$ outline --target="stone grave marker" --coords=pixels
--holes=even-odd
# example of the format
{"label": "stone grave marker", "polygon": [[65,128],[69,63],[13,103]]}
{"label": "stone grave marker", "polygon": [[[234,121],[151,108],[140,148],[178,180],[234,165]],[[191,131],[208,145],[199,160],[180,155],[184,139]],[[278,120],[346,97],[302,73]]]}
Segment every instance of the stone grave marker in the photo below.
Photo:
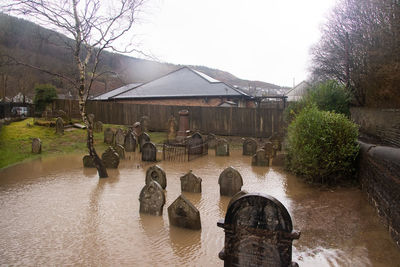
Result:
{"label": "stone grave marker", "polygon": [[114,148],[115,150],[118,154],[120,159],[125,159],[125,150],[124,146],[117,144]]}
{"label": "stone grave marker", "polygon": [[255,139],[251,138],[248,138],[244,140],[243,145],[243,155],[248,155],[252,156],[252,155],[256,154],[257,148],[257,141]]}
{"label": "stone grave marker", "polygon": [[125,136],[124,139],[124,147],[126,152],[134,152],[136,150],[137,142],[136,144],[136,139],[132,131],[129,130]]}
{"label": "stone grave marker", "polygon": [[143,145],[147,142],[150,142],[150,137],[146,132],[142,132],[140,136],[138,138],[140,150],[141,153]]}
{"label": "stone grave marker", "polygon": [[201,134],[197,132],[196,131],[188,140],[188,153],[194,155],[198,155],[203,153],[203,139]]}
{"label": "stone grave marker", "polygon": [[106,168],[118,168],[119,163],[120,159],[118,153],[110,146],[102,155],[102,160],[105,165]]}
{"label": "stone grave marker", "polygon": [[170,116],[169,120],[168,121],[168,127],[167,125],[168,133],[168,141],[175,141],[177,133],[176,132],[177,124],[176,120],[174,116]]}
{"label": "stone grave marker", "polygon": [[94,132],[98,133],[103,131],[103,123],[101,121],[97,121],[94,123],[93,130],[94,128]]}
{"label": "stone grave marker", "polygon": [[106,128],[104,131],[104,143],[112,145],[114,142],[114,131],[110,128]]}
{"label": "stone grave marker", "polygon": [[32,147],[31,152],[34,154],[40,154],[42,150],[42,143],[40,139],[38,138],[33,138],[32,141]]}
{"label": "stone grave marker", "polygon": [[61,110],[57,110],[59,111],[57,112],[59,117],[60,117],[64,120],[62,121],[69,122],[70,122],[70,119],[68,115],[65,111]]}
{"label": "stone grave marker", "polygon": [[270,142],[266,142],[264,145],[263,150],[264,148],[267,157],[270,158],[274,157],[274,156],[276,152],[272,143]]}
{"label": "stone grave marker", "polygon": [[300,233],[293,230],[292,221],[287,209],[277,200],[269,195],[257,194],[245,194],[234,201],[229,206],[224,220],[220,220],[217,225],[225,230],[225,244],[224,248],[219,254],[219,258],[224,260],[224,266],[298,266],[297,263],[292,262],[292,240],[300,238]]}
{"label": "stone grave marker", "polygon": [[215,152],[216,152],[216,156],[229,156],[229,144],[227,140],[222,138],[223,139],[217,139],[216,143],[216,147]]}
{"label": "stone grave marker", "polygon": [[177,133],[177,141],[179,142],[183,141],[186,137],[187,136],[187,132],[189,129],[189,111],[187,110],[181,110],[178,112],[179,116],[179,129]]}
{"label": "stone grave marker", "polygon": [[146,161],[155,162],[156,160],[157,150],[156,146],[152,143],[150,142],[148,142],[144,144],[142,148],[142,161]]}
{"label": "stone grave marker", "polygon": [[240,191],[243,184],[243,180],[240,174],[237,170],[232,167],[228,167],[220,174],[219,178],[218,183],[220,186],[220,195],[229,196],[233,196],[238,192]]}
{"label": "stone grave marker", "polygon": [[189,172],[181,177],[180,176],[181,184],[181,191],[184,192],[201,193],[202,190],[201,185],[202,179],[199,177],[198,177],[192,173],[192,170],[189,171]]}
{"label": "stone grave marker", "polygon": [[216,137],[213,133],[209,133],[207,136],[206,141],[208,145],[208,149],[209,148],[215,149],[216,145],[216,141],[217,141]]}
{"label": "stone grave marker", "polygon": [[164,170],[160,167],[158,165],[154,165],[154,166],[149,167],[146,172],[146,178],[145,183],[147,184],[152,181],[154,180],[155,181],[164,189],[165,189],[167,185],[166,174]]}
{"label": "stone grave marker", "polygon": [[125,136],[124,131],[120,128],[119,127],[116,131],[115,136],[115,144],[122,145],[124,145],[125,140]]}
{"label": "stone grave marker", "polygon": [[258,149],[256,153],[252,158],[252,165],[255,166],[269,166],[269,156],[268,158],[267,154],[264,149]]}
{"label": "stone grave marker", "polygon": [[148,131],[149,121],[150,120],[148,116],[142,116],[140,120],[141,128],[143,132],[147,132]]}
{"label": "stone grave marker", "polygon": [[139,199],[140,203],[140,208],[139,212],[153,215],[157,216],[161,216],[163,212],[163,207],[165,203],[165,194],[162,188],[156,181],[153,180],[144,186],[140,193]]}
{"label": "stone grave marker", "polygon": [[83,158],[83,166],[87,168],[95,168],[95,165],[93,160],[91,156],[89,155],[85,155]]}
{"label": "stone grave marker", "polygon": [[201,229],[200,213],[194,205],[182,195],[180,195],[168,208],[168,216],[170,224],[174,226],[191,229],[196,230]]}
{"label": "stone grave marker", "polygon": [[62,134],[63,136],[64,132],[64,123],[61,117],[58,117],[56,120],[56,126],[55,124],[56,128],[55,126],[56,130],[56,134]]}
{"label": "stone grave marker", "polygon": [[249,193],[247,192],[249,191],[244,190],[240,190],[242,191],[237,192],[231,199],[228,204],[228,209],[230,205],[235,201],[242,196]]}
{"label": "stone grave marker", "polygon": [[88,114],[87,116],[89,123],[93,125],[94,124],[94,120],[95,116],[94,114]]}
{"label": "stone grave marker", "polygon": [[134,134],[138,137],[139,136],[142,134],[142,127],[140,122],[136,122],[133,124],[133,128],[132,126]]}

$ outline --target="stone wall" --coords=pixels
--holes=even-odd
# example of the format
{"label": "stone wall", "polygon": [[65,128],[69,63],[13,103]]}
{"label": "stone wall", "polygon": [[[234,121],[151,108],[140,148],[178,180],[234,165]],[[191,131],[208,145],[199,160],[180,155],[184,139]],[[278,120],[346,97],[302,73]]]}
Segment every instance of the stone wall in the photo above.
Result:
{"label": "stone wall", "polygon": [[360,142],[360,153],[358,171],[359,179],[363,190],[367,193],[369,201],[374,205],[393,239],[400,248],[400,148],[396,148],[372,145]]}

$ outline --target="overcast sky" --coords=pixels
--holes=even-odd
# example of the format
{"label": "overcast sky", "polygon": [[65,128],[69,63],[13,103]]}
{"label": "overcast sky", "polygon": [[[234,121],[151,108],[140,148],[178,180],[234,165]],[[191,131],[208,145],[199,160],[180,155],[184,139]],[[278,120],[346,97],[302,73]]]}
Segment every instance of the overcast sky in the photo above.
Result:
{"label": "overcast sky", "polygon": [[325,20],[329,11],[335,4],[336,0],[246,0],[154,0],[151,7],[146,8],[146,15],[137,29],[137,40],[142,50],[149,51],[161,61],[177,64],[202,65],[227,71],[242,79],[257,80],[273,83],[282,86],[292,86],[294,78],[296,84],[307,78],[307,69],[309,65],[309,48],[318,41],[320,34],[320,27]]}

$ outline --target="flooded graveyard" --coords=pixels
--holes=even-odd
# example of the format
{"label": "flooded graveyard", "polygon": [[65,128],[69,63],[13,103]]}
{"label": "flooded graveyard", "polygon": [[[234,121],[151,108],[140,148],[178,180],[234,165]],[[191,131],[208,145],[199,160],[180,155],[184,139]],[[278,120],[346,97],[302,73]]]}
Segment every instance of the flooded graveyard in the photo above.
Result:
{"label": "flooded graveyard", "polygon": [[[128,152],[125,160],[121,161],[118,169],[109,169],[109,179],[99,179],[95,169],[82,168],[82,155],[72,155],[41,159],[19,164],[0,171],[0,263],[8,265],[59,265],[192,266],[223,266],[223,261],[218,258],[218,254],[224,246],[224,229],[217,227],[217,222],[224,217],[231,197],[221,196],[217,178],[223,170],[230,166],[238,170],[243,179],[242,190],[267,194],[279,200],[290,213],[293,223],[293,228],[301,232],[300,239],[294,241],[292,260],[303,266],[400,266],[400,253],[365,196],[357,187],[333,188],[321,188],[307,184],[279,167],[251,166],[251,156],[242,156],[241,150],[232,150],[228,157],[217,157],[210,151],[209,155],[187,162],[162,161],[157,163],[166,173],[165,203],[161,217],[139,213],[139,196],[145,183],[146,170],[155,164],[141,162],[139,152]],[[182,194],[200,211],[201,230],[189,230],[170,225],[167,208]],[[190,171],[202,180],[200,193],[181,192],[181,177]]]}

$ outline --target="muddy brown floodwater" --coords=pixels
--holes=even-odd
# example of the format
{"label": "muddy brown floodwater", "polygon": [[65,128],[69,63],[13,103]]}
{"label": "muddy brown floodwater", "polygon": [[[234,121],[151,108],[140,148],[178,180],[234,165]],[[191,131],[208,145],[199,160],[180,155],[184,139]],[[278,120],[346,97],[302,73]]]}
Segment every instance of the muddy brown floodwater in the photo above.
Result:
{"label": "muddy brown floodwater", "polygon": [[[304,266],[400,266],[400,252],[379,220],[373,208],[369,205],[365,196],[358,188],[341,188],[333,190],[321,190],[304,183],[299,179],[278,168],[254,167],[250,166],[251,157],[239,155],[241,151],[234,151],[230,157],[216,157],[212,150],[209,155],[187,163],[159,162],[167,175],[166,201],[163,217],[139,215],[139,194],[144,184],[147,166],[137,160],[137,155],[131,154],[131,160],[122,161],[118,170],[109,170],[110,178],[99,180],[95,169],[82,169],[82,155],[66,156],[43,159],[17,165],[0,171],[0,264],[13,265],[72,265],[113,266],[123,265],[132,266],[223,266],[217,255],[223,247],[225,232],[215,224],[224,217],[230,198],[219,196],[218,175],[229,165],[237,168],[243,177],[245,190],[270,194],[282,202],[290,212],[296,229],[302,232],[301,239],[294,241],[293,260]],[[180,177],[190,170],[202,178],[202,194],[183,193],[200,210],[202,231],[194,231],[171,227],[168,221],[167,208],[180,194]]]}

